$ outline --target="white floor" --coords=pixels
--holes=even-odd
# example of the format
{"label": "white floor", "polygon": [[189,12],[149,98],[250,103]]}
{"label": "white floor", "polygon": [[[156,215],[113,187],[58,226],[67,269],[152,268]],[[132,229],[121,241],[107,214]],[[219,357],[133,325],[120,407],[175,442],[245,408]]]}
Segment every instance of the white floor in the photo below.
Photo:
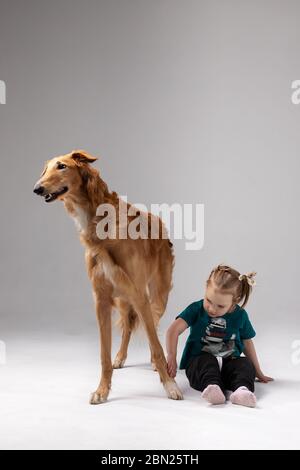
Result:
{"label": "white floor", "polygon": [[257,384],[258,405],[256,409],[249,409],[230,404],[214,407],[205,403],[196,391],[190,389],[183,370],[178,373],[177,381],[186,398],[182,401],[174,401],[167,399],[158,377],[148,364],[149,354],[143,337],[137,337],[131,347],[126,368],[114,372],[112,389],[109,401],[103,405],[92,406],[88,404],[89,394],[97,387],[98,374],[97,336],[66,336],[30,334],[8,334],[1,338],[6,344],[7,363],[0,366],[0,449],[210,449],[300,449],[300,365],[286,364],[285,353],[279,353],[276,361],[268,355],[264,360],[269,369],[264,372],[276,375],[276,382],[267,385]]}

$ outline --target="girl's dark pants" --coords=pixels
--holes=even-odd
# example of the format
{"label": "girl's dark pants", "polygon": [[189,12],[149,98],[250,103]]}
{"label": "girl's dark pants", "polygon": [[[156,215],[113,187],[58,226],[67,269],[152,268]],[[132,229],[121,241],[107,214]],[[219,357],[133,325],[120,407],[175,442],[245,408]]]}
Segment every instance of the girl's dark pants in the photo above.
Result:
{"label": "girl's dark pants", "polygon": [[255,369],[251,361],[246,357],[232,357],[223,358],[223,362],[221,371],[217,360],[215,356],[206,352],[201,352],[199,356],[193,357],[189,362],[186,369],[186,374],[192,388],[202,391],[210,384],[218,384],[224,393],[227,390],[234,391],[241,386],[246,386],[250,391],[254,392],[254,383],[256,374]]}

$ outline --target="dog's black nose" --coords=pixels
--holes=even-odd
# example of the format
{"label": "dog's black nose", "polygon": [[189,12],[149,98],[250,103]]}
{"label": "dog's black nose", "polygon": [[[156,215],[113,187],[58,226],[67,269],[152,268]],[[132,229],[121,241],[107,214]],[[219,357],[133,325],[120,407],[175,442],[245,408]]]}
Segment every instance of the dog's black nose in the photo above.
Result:
{"label": "dog's black nose", "polygon": [[39,185],[36,185],[33,190],[34,193],[38,195],[42,195],[44,191],[44,187]]}

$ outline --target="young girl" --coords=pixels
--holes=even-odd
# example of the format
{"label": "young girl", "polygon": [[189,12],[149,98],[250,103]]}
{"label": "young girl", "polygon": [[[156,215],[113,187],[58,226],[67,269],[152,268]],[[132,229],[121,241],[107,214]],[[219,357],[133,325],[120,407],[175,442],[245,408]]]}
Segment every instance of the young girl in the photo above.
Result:
{"label": "young girl", "polygon": [[[274,379],[264,375],[261,370],[252,339],[256,335],[244,308],[254,285],[254,272],[242,275],[230,266],[218,265],[211,273],[206,283],[205,299],[190,304],[176,319],[167,330],[167,355],[168,371],[171,377],[176,377],[177,364],[176,360],[178,337],[186,328],[190,327],[190,334],[186,343],[180,364],[180,369],[185,369],[191,387],[202,392],[202,397],[214,405],[226,403],[225,390],[231,390],[230,400],[234,404],[255,407],[256,403],[256,398],[254,394],[254,386],[255,376],[261,382],[266,383]],[[242,351],[246,356],[241,357]],[[242,306],[237,305],[243,301]]]}

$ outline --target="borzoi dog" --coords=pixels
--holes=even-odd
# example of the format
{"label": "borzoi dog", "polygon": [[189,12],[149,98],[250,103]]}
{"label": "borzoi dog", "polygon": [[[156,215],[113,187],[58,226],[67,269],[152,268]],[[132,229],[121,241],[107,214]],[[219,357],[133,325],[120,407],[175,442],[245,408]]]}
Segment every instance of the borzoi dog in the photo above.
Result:
{"label": "borzoi dog", "polygon": [[[78,228],[81,243],[85,246],[85,256],[88,275],[92,283],[97,317],[100,333],[101,364],[102,366],[100,382],[90,399],[90,404],[99,404],[106,401],[110,390],[113,368],[121,368],[126,360],[128,346],[131,334],[140,322],[144,327],[149,341],[152,364],[157,370],[168,397],[175,400],[182,399],[182,395],[174,379],[169,376],[163,350],[158,338],[156,329],[160,318],[164,313],[171,287],[174,259],[172,247],[161,219],[157,218],[159,229],[159,236],[154,239],[148,236],[133,239],[128,236],[130,222],[136,218],[130,215],[125,222],[125,237],[124,233],[124,224],[118,215],[120,207],[125,205],[128,212],[135,207],[119,198],[116,192],[109,191],[107,184],[102,180],[97,170],[90,165],[98,158],[96,158],[81,150],[47,160],[43,173],[34,188],[34,193],[44,197],[47,203],[57,200],[62,200],[68,213],[73,217]],[[121,346],[113,364],[111,358],[111,314],[113,306],[119,310],[122,329]],[[114,232],[117,236],[99,237],[98,232],[99,223],[104,220],[103,214],[99,215],[99,207],[104,204],[115,208]],[[146,222],[146,235],[149,235],[151,223],[155,218],[151,213],[137,212],[140,222]],[[118,229],[123,231],[122,237]]]}

